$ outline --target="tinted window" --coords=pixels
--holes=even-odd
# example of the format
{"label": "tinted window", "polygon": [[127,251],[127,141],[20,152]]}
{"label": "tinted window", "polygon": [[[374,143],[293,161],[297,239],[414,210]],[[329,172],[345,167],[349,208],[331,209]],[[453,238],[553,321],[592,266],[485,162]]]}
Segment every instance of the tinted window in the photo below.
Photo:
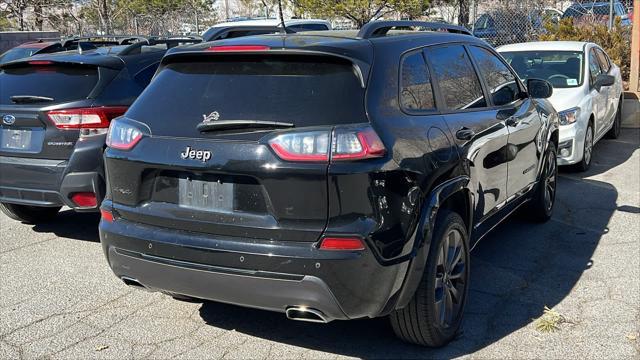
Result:
{"label": "tinted window", "polygon": [[158,63],[152,65],[147,67],[139,72],[134,76],[135,81],[139,83],[138,84],[144,88],[145,87],[149,84],[159,65]]}
{"label": "tinted window", "polygon": [[16,95],[31,95],[49,97],[54,98],[55,102],[61,102],[73,100],[78,100],[86,98],[94,88],[98,80],[98,70],[94,67],[85,67],[77,66],[26,66],[6,68],[0,72],[0,104],[12,104],[10,97]]}
{"label": "tinted window", "polygon": [[287,27],[297,32],[302,31],[324,31],[328,30],[328,27],[324,24],[298,24],[296,25],[287,26]]}
{"label": "tinted window", "polygon": [[32,56],[41,49],[37,48],[15,48],[10,50],[9,50],[0,56],[0,64]]}
{"label": "tinted window", "polygon": [[339,59],[298,56],[257,56],[235,57],[218,56],[215,60],[174,63],[164,67],[127,113],[131,118],[148,123],[155,134],[169,134],[175,136],[201,136],[195,126],[202,121],[204,115],[217,111],[221,120],[258,120],[288,122],[294,123],[297,128],[309,126],[342,124],[367,122],[364,110],[364,91],[351,63]]}
{"label": "tinted window", "polygon": [[524,81],[530,78],[544,79],[550,82],[554,88],[566,88],[577,87],[581,85],[583,81],[583,56],[582,52],[557,51],[521,51],[517,52],[501,52],[501,54],[509,63],[516,72],[519,77]]}
{"label": "tinted window", "polygon": [[596,53],[600,63],[601,68],[603,73],[608,73],[610,69],[610,63],[608,58],[604,52],[600,49],[596,49]]}
{"label": "tinted window", "polygon": [[404,58],[402,65],[401,87],[400,94],[400,101],[402,108],[409,110],[430,110],[435,108],[433,93],[428,69],[423,57],[422,52],[416,52]]}
{"label": "tinted window", "polygon": [[601,75],[601,69],[594,50],[595,49],[591,49],[589,53],[589,64],[590,78],[591,84],[595,83],[596,78],[600,73]]}
{"label": "tinted window", "polygon": [[462,46],[456,45],[457,46],[437,47],[428,51],[428,60],[432,65],[433,70],[446,104],[449,109],[466,109],[483,107],[487,106],[480,83],[467,54]]}
{"label": "tinted window", "polygon": [[469,49],[477,63],[480,73],[489,89],[493,104],[497,106],[508,104],[519,99],[520,90],[515,77],[503,62],[496,56],[488,50],[473,46]]}

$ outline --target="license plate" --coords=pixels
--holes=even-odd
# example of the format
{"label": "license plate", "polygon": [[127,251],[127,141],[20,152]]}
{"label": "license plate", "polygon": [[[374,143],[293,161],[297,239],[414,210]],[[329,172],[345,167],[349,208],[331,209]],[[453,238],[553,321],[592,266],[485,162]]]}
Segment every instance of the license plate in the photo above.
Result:
{"label": "license plate", "polygon": [[31,145],[32,131],[30,130],[3,129],[2,129],[0,135],[0,146],[2,149],[23,150],[29,150]]}
{"label": "license plate", "polygon": [[233,211],[234,195],[234,183],[226,183],[219,181],[205,181],[188,178],[179,178],[179,206],[182,207],[200,210],[222,212],[229,212]]}

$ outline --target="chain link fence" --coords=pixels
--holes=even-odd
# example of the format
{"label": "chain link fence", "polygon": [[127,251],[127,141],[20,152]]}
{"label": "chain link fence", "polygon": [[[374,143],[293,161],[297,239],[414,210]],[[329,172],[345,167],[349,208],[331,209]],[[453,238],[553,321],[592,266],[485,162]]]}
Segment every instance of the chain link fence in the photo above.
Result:
{"label": "chain link fence", "polygon": [[631,26],[631,12],[633,5],[633,0],[615,0],[611,10],[609,1],[585,1],[581,2],[538,0],[505,1],[501,0],[485,1],[477,0],[471,3],[470,25],[475,36],[482,38],[494,46],[539,40],[540,35],[547,33],[546,25],[551,24],[558,24],[562,18],[572,18],[574,24],[584,23],[610,25],[610,11],[613,10],[614,18],[619,18],[622,26]]}

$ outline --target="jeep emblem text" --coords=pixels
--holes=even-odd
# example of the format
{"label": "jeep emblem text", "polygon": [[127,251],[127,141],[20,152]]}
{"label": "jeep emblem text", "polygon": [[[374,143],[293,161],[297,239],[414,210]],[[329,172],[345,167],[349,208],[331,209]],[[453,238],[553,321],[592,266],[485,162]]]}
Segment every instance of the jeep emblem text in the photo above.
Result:
{"label": "jeep emblem text", "polygon": [[193,149],[189,146],[187,146],[187,148],[180,155],[182,159],[190,159],[199,160],[203,162],[207,162],[211,159],[212,155],[211,151],[207,150],[197,150]]}

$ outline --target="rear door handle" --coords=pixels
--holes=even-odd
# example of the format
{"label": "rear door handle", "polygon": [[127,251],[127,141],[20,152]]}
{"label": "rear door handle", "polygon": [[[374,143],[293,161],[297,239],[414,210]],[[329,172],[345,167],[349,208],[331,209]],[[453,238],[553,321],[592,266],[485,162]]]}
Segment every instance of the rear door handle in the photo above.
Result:
{"label": "rear door handle", "polygon": [[472,139],[476,132],[471,129],[464,127],[463,127],[456,132],[456,139],[466,141]]}

